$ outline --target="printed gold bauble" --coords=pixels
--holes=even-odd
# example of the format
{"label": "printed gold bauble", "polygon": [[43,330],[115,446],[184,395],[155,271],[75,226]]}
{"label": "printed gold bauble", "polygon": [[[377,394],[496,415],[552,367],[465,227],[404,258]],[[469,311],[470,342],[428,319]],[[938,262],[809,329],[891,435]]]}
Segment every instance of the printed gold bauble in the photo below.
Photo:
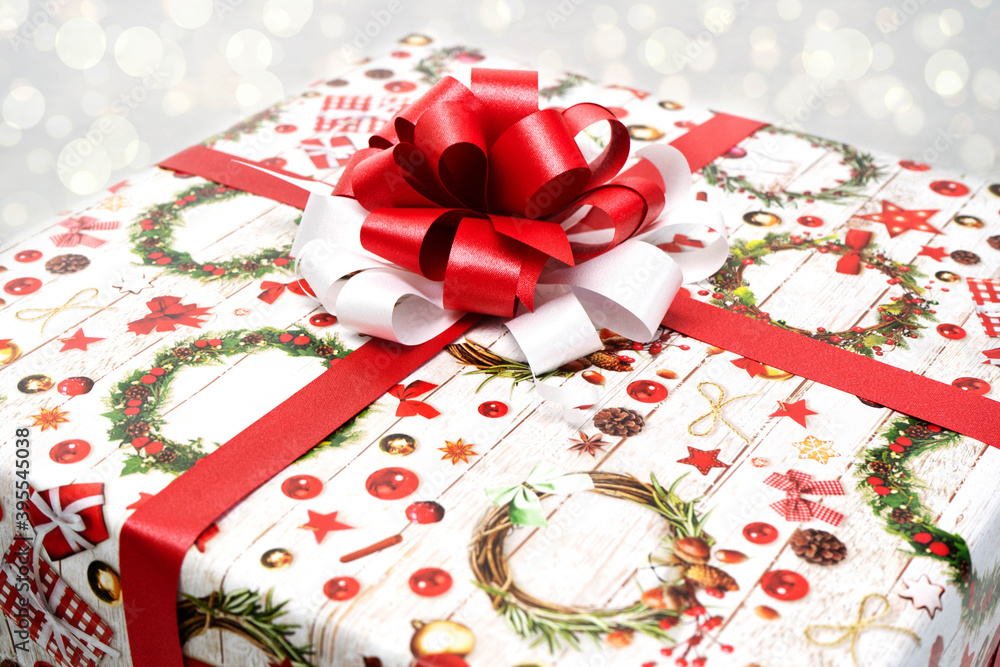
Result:
{"label": "printed gold bauble", "polygon": [[462,624],[446,620],[440,620],[425,622],[415,620],[411,623],[416,631],[411,640],[411,651],[417,658],[444,653],[458,655],[463,657],[472,651],[475,645],[475,638],[471,630]]}
{"label": "printed gold bauble", "polygon": [[91,590],[98,599],[107,604],[113,606],[120,605],[122,600],[120,578],[111,566],[101,561],[95,560],[88,566],[87,579]]}
{"label": "printed gold bauble", "polygon": [[269,549],[261,556],[260,561],[262,566],[268,569],[280,569],[290,565],[293,559],[292,555],[288,550],[281,548]]}
{"label": "printed gold bauble", "polygon": [[757,374],[757,377],[775,381],[785,381],[795,376],[792,374],[763,364],[764,371]]}
{"label": "printed gold bauble", "polygon": [[0,367],[10,364],[20,357],[21,353],[20,347],[12,341],[8,341],[7,344],[0,348]]}

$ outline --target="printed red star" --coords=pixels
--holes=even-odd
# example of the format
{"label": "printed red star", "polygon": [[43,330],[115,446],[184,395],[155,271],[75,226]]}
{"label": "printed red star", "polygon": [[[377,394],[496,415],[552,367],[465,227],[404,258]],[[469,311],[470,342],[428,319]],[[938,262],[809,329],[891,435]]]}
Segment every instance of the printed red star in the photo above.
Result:
{"label": "printed red star", "polygon": [[922,245],[921,250],[918,254],[918,256],[928,256],[939,262],[949,254],[945,248],[941,247],[933,247]]}
{"label": "printed red star", "polygon": [[818,414],[806,407],[804,399],[794,402],[787,402],[777,401],[781,408],[769,416],[774,417],[789,417],[802,426],[806,427],[806,416]]}
{"label": "printed red star", "polygon": [[154,494],[147,493],[143,492],[139,492],[139,499],[138,499],[126,507],[127,510],[135,510],[142,506],[146,502],[151,498],[152,498]]}
{"label": "printed red star", "polygon": [[962,663],[961,661],[960,667],[972,667],[974,658],[976,654],[975,652],[969,653],[969,645],[967,644],[963,652]]}
{"label": "printed red star", "polygon": [[[982,354],[987,357],[987,361],[981,362],[984,364],[988,364],[1000,366],[1000,348],[994,348],[994,349],[982,351]],[[2,345],[0,345],[0,349],[2,349]]]}
{"label": "printed red star", "polygon": [[308,509],[309,521],[299,527],[303,529],[315,531],[315,536],[317,543],[321,543],[328,532],[350,529],[354,528],[336,520],[338,512],[334,512],[327,514],[322,514]]}
{"label": "printed red star", "polygon": [[728,468],[730,464],[726,464],[717,459],[720,449],[710,450],[701,450],[688,446],[689,456],[676,462],[693,466],[704,476],[708,475],[710,470],[714,468]]}
{"label": "printed red star", "polygon": [[890,237],[895,237],[909,230],[915,230],[936,233],[942,233],[926,221],[940,210],[906,210],[886,200],[882,200],[882,212],[855,216],[870,221],[885,224]]}
{"label": "printed red star", "polygon": [[755,377],[760,374],[766,374],[766,369],[764,365],[759,362],[744,357],[730,361],[733,365],[746,371],[750,377]]}
{"label": "printed red star", "polygon": [[87,351],[89,345],[105,339],[97,337],[86,337],[81,327],[71,337],[59,339],[63,344],[60,352],[76,349]]}

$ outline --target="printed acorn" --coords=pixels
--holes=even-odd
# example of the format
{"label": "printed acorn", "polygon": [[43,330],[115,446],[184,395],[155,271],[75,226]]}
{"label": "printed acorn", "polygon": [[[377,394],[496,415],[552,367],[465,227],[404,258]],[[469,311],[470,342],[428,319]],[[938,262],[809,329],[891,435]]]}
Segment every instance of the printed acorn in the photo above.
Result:
{"label": "printed acorn", "polygon": [[710,550],[709,546],[705,540],[699,537],[684,537],[674,541],[672,549],[674,555],[682,561],[691,565],[708,563],[710,555]]}

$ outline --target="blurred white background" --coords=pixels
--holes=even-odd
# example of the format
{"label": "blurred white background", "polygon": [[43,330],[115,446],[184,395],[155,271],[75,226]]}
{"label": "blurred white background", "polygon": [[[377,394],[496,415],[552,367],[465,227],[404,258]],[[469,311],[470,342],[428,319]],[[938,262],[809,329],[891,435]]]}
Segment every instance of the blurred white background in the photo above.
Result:
{"label": "blurred white background", "polygon": [[550,69],[567,70],[605,81],[651,90],[665,98],[749,116],[963,172],[992,170],[1000,141],[1000,0],[835,0],[817,4],[803,0],[684,0],[639,2],[604,0],[354,0],[0,0],[0,240],[19,235],[56,213],[100,198],[103,189],[279,100],[316,79],[334,77],[348,68],[353,42],[375,56],[391,49],[394,42],[410,32],[434,34],[443,45],[468,44]]}

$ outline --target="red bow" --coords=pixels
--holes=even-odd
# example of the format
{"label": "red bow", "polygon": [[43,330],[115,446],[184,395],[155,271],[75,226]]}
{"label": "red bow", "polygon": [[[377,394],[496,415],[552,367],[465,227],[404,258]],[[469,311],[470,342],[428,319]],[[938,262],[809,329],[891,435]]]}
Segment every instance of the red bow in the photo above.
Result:
{"label": "red bow", "polygon": [[[663,210],[665,185],[655,166],[645,159],[619,175],[629,154],[628,130],[607,108],[585,102],[563,110],[538,108],[537,72],[473,68],[470,88],[447,76],[391,120],[349,162],[333,194],[354,198],[368,213],[361,231],[361,243],[366,250],[431,280],[442,281],[444,308],[511,317],[519,300],[530,309],[538,277],[550,257],[570,265],[593,256],[633,236]],[[580,222],[583,228],[608,230],[612,240],[601,246],[572,246],[562,224],[586,205],[592,208]],[[588,162],[574,140],[580,132],[601,121],[611,126],[607,146],[598,157]]]}
{"label": "red bow", "polygon": [[679,246],[686,246],[696,248],[703,248],[704,244],[701,240],[690,240],[686,235],[680,234],[675,234],[672,241],[662,244],[656,246],[667,253],[678,253],[682,252],[682,248]]}
{"label": "red bow", "polygon": [[434,418],[441,413],[428,404],[414,398],[437,387],[438,385],[418,380],[407,385],[397,384],[388,392],[401,401],[396,411],[396,417],[405,417],[419,415],[428,419]]}
{"label": "red bow", "polygon": [[184,325],[199,328],[204,321],[198,317],[208,313],[209,308],[200,308],[193,304],[181,304],[179,297],[168,296],[154,298],[146,303],[151,313],[145,317],[128,323],[128,330],[138,335],[148,334],[154,330],[162,332],[175,330],[178,325]]}
{"label": "red bow", "polygon": [[790,469],[786,474],[773,473],[765,480],[765,484],[786,492],[786,498],[771,504],[770,507],[788,521],[801,522],[815,518],[826,522],[834,526],[839,526],[843,519],[843,515],[817,503],[802,499],[801,494],[826,496],[830,495],[846,495],[840,481],[813,481],[810,475]]}
{"label": "red bow", "polygon": [[305,280],[297,280],[289,283],[282,283],[274,281],[262,281],[260,286],[263,291],[259,294],[257,298],[269,304],[273,304],[284,292],[286,288],[293,293],[300,295],[308,294],[311,296],[316,296]]}
{"label": "red bow", "polygon": [[860,264],[861,262],[860,251],[868,245],[873,237],[872,232],[856,229],[852,229],[847,232],[845,239],[844,245],[852,249],[850,252],[840,257],[837,263],[836,270],[838,273],[856,275],[860,273]]}
{"label": "red bow", "polygon": [[58,223],[69,230],[65,233],[55,235],[49,238],[57,247],[72,247],[81,244],[91,248],[97,248],[106,242],[94,236],[81,233],[85,230],[101,231],[117,229],[119,223],[115,221],[100,222],[91,216],[82,216],[77,218],[70,218]]}
{"label": "red bow", "polygon": [[49,557],[55,561],[91,548],[109,538],[103,515],[103,483],[70,484],[41,491],[32,491],[29,497],[27,512],[29,520]]}

